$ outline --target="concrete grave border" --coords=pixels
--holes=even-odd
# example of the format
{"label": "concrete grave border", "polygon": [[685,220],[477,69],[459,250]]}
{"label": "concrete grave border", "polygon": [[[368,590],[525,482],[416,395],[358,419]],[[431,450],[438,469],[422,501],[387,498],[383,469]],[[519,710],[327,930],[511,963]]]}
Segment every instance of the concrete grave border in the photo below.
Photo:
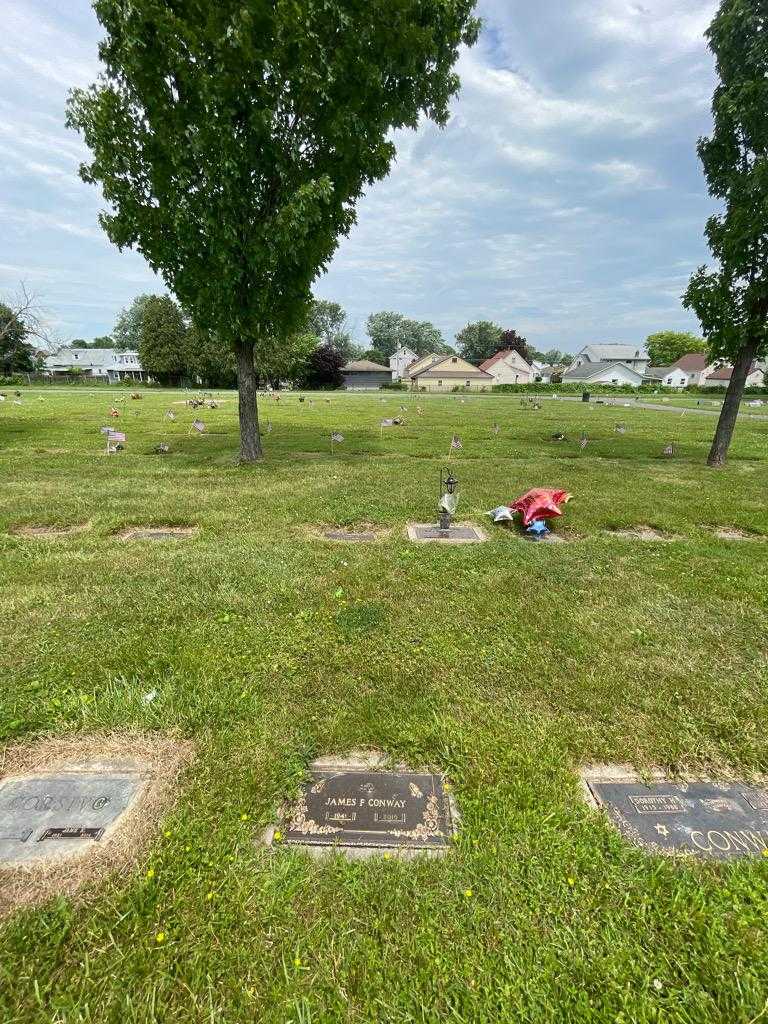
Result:
{"label": "concrete grave border", "polygon": [[[333,846],[320,846],[292,844],[284,846],[274,838],[287,819],[294,800],[284,800],[279,809],[276,823],[266,828],[256,839],[256,846],[267,848],[272,854],[285,849],[303,853],[318,859],[341,856],[350,861],[368,860],[374,858],[407,861],[423,858],[441,858],[452,852],[452,847],[437,849],[416,849],[405,847],[378,848],[374,847]],[[334,755],[321,756],[310,763],[307,770],[370,771],[380,771],[384,773],[405,772],[417,772],[439,775],[445,788],[445,795],[450,807],[453,839],[458,834],[461,818],[450,782],[443,773],[428,767],[414,768],[401,762],[395,762],[379,750],[352,750],[346,756]]]}
{"label": "concrete grave border", "polygon": [[192,761],[194,749],[191,743],[176,736],[127,732],[52,737],[6,746],[0,769],[0,781],[7,781],[62,773],[111,772],[136,775],[142,784],[134,799],[116,822],[112,823],[98,843],[83,844],[83,848],[38,860],[0,865],[0,920],[20,908],[37,906],[56,896],[72,896],[80,890],[90,893],[104,877],[117,871],[131,871],[143,855],[146,847],[158,829],[162,817],[175,800],[178,778]]}
{"label": "concrete grave border", "polygon": [[675,535],[666,533],[658,528],[645,524],[639,524],[635,526],[611,528],[603,532],[609,536],[623,540],[629,540],[650,543],[670,543],[681,539]]}

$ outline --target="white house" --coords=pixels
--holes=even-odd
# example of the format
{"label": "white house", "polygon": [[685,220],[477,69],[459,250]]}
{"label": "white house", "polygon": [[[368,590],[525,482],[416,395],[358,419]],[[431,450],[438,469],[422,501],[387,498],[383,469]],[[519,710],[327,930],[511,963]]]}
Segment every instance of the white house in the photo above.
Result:
{"label": "white house", "polygon": [[393,381],[398,381],[402,379],[406,376],[405,370],[418,359],[418,355],[409,348],[401,345],[389,359],[389,364],[391,371]]}
{"label": "white house", "polygon": [[119,351],[112,349],[100,349],[65,347],[45,358],[44,372],[49,375],[71,376],[76,375],[111,383],[122,380],[143,380],[145,375],[137,351]]}
{"label": "white house", "polygon": [[687,353],[674,363],[673,367],[681,370],[687,374],[688,380],[687,386],[699,386],[705,383],[708,376],[717,368],[716,363],[712,362],[706,354],[700,353]]}
{"label": "white house", "polygon": [[516,350],[507,349],[498,352],[480,364],[479,370],[489,374],[494,378],[494,384],[500,385],[505,384],[527,384],[531,382],[533,377],[533,369]]}
{"label": "white house", "polygon": [[588,345],[577,354],[572,365],[566,372],[566,377],[585,363],[599,364],[604,363],[611,364],[620,363],[640,373],[641,379],[649,364],[650,360],[647,352],[636,345],[618,344],[604,344]]}
{"label": "white house", "polygon": [[626,363],[606,360],[575,363],[563,372],[563,383],[578,383],[584,386],[602,384],[617,386],[624,385],[639,387],[643,382],[644,370],[640,370]]}
{"label": "white house", "polygon": [[657,384],[667,387],[682,389],[686,388],[690,382],[690,377],[688,373],[676,365],[665,367],[655,367],[649,366],[645,374],[644,382],[648,384]]}
{"label": "white house", "polygon": [[[709,375],[705,381],[705,386],[714,386],[726,388],[730,382],[733,370],[733,366],[722,366]],[[765,383],[766,375],[764,370],[754,362],[746,379],[745,387],[762,387]]]}

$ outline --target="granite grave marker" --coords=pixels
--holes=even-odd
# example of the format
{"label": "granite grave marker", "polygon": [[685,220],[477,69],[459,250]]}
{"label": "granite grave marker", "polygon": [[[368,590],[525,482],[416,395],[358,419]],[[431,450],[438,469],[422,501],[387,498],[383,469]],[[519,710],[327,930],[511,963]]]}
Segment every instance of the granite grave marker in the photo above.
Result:
{"label": "granite grave marker", "polygon": [[84,845],[100,841],[107,830],[116,823],[137,797],[143,785],[140,775],[127,773],[61,772],[18,778],[10,778],[0,783],[0,863],[34,862],[55,855],[80,852]]}
{"label": "granite grave marker", "polygon": [[601,781],[586,779],[587,785],[592,795],[626,839],[655,853],[688,853],[709,859],[730,860],[746,856],[760,856],[768,851],[768,790],[737,782],[731,783],[696,782],[686,783],[658,782],[648,785],[635,781]]}

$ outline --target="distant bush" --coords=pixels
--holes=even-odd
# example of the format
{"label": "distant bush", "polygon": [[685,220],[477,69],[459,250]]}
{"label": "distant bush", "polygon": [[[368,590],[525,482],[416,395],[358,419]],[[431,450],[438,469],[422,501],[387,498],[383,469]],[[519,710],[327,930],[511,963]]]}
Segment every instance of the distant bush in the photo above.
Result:
{"label": "distant bush", "polygon": [[26,379],[20,375],[11,375],[9,376],[0,376],[0,386],[17,386],[26,383]]}
{"label": "distant bush", "polygon": [[408,391],[408,385],[402,381],[394,381],[390,383],[384,383],[380,385],[380,390],[399,391]]}

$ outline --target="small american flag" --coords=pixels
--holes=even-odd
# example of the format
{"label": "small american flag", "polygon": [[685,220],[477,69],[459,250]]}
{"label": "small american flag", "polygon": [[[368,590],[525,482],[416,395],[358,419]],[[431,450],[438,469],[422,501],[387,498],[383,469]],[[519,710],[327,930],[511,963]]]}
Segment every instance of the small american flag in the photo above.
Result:
{"label": "small american flag", "polygon": [[170,451],[170,447],[166,442],[162,442],[155,446],[154,452],[158,454],[166,454]]}
{"label": "small american flag", "polygon": [[458,435],[453,435],[450,444],[450,450],[459,450],[463,448],[462,443]]}
{"label": "small american flag", "polygon": [[581,438],[579,442],[579,446],[583,451],[587,446],[589,442],[588,437],[584,434]]}
{"label": "small american flag", "polygon": [[268,420],[266,426],[266,430],[267,434],[271,434],[273,428],[272,424],[270,420]]}
{"label": "small american flag", "polygon": [[626,427],[622,424],[617,424],[615,427],[615,432],[618,434],[622,435],[626,433]]}
{"label": "small american flag", "polygon": [[331,433],[330,439],[332,443],[337,443],[335,444],[341,443],[345,440],[344,435],[337,431]]}
{"label": "small american flag", "polygon": [[198,419],[192,421],[191,427],[195,430],[200,433],[204,432],[206,428],[204,422]]}
{"label": "small american flag", "polygon": [[666,457],[673,457],[675,453],[675,449],[673,444],[668,444],[663,450],[663,455]]}
{"label": "small american flag", "polygon": [[500,431],[500,427],[497,423],[493,423],[493,431],[494,435],[498,435]]}
{"label": "small american flag", "polygon": [[110,429],[107,436],[109,441],[123,442],[126,440],[126,436],[124,432],[112,430]]}
{"label": "small american flag", "polygon": [[422,415],[423,413],[423,411],[421,407],[419,406],[417,406],[417,413],[418,415]]}
{"label": "small american flag", "polygon": [[165,414],[165,418],[170,419],[168,420],[175,421],[176,419],[176,415],[174,411],[170,410]]}
{"label": "small american flag", "polygon": [[380,424],[381,428],[390,427],[395,424],[395,419],[384,418],[386,419],[382,419]]}

